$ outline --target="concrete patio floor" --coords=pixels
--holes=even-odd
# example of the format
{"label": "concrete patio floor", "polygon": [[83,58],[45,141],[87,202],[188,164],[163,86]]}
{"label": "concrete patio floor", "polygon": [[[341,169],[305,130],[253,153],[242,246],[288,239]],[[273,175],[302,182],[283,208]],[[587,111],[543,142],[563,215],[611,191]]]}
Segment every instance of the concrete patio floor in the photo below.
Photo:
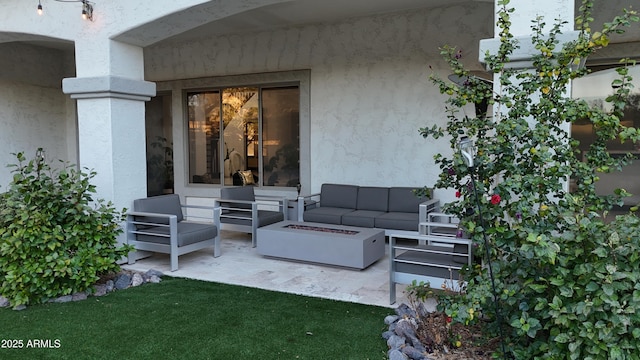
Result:
{"label": "concrete patio floor", "polygon": [[264,289],[310,296],[393,308],[406,301],[403,285],[396,285],[397,300],[394,305],[389,305],[389,260],[387,255],[363,271],[358,270],[263,257],[251,245],[250,235],[236,232],[221,231],[221,257],[213,258],[213,248],[179,256],[179,270],[170,272],[169,256],[164,254],[155,254],[150,257],[139,260],[134,265],[123,265],[124,269],[137,271],[158,270],[169,276],[188,278]]}

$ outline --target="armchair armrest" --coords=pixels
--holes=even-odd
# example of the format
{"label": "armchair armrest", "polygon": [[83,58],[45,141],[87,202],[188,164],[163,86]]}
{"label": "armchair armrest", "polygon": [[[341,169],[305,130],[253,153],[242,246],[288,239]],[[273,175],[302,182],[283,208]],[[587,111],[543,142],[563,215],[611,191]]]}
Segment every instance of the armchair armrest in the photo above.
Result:
{"label": "armchair armrest", "polygon": [[436,212],[440,210],[440,203],[439,199],[429,199],[419,204],[419,232],[422,234],[426,234],[426,229],[423,229],[423,225],[429,221],[428,217],[429,213]]}
{"label": "armchair armrest", "polygon": [[[154,236],[166,237],[170,237],[173,232],[177,233],[177,216],[173,214],[156,213],[135,211],[129,211],[127,214],[128,233],[135,234],[150,234],[144,231],[144,226],[165,227],[170,227],[169,234],[164,235],[153,233]],[[220,216],[221,210],[219,206],[215,207],[195,205],[180,205],[184,209],[199,209],[212,211],[211,217],[198,215],[189,215],[189,217],[205,220],[207,223],[211,222],[220,230]],[[139,230],[138,226],[142,226],[143,228]]]}
{"label": "armchair armrest", "polygon": [[[251,224],[257,224],[258,220],[258,210],[256,201],[243,200],[223,199],[214,199],[214,206],[220,208],[220,219],[239,219],[246,220],[250,219]],[[238,215],[238,213],[244,213],[250,213],[250,217],[242,216]],[[246,207],[244,207],[238,205],[250,205]],[[229,212],[235,213],[236,215],[228,213]],[[219,221],[223,222],[222,220]]]}
{"label": "armchair armrest", "polygon": [[177,216],[172,214],[156,213],[147,212],[133,211],[129,211],[128,210],[127,215],[134,216],[148,217],[157,218],[165,218],[169,219],[173,217],[177,220]]}
{"label": "armchair armrest", "polygon": [[[186,217],[207,220],[204,222],[211,222],[216,223],[217,218],[219,222],[220,207],[218,206],[188,205],[180,204],[183,211],[183,215]],[[152,221],[147,218],[170,219],[173,217],[177,220],[177,216],[171,214],[157,213],[134,211],[130,211],[126,214],[132,217],[132,222],[133,220],[136,224],[157,225],[166,225],[166,223],[159,223]],[[207,216],[191,214],[185,214],[184,211],[189,209],[196,209],[207,210],[211,211],[211,216]],[[145,221],[134,220],[133,217],[144,217]]]}
{"label": "armchair armrest", "polygon": [[277,201],[282,203],[286,201],[286,197],[282,196],[270,195],[259,195],[255,194],[256,200],[266,200]]}
{"label": "armchair armrest", "polygon": [[[127,213],[127,243],[131,240],[130,235],[134,235],[136,234],[160,237],[169,238],[170,246],[177,249],[177,216],[173,214],[143,212],[131,211]],[[168,234],[161,234],[161,233],[145,231],[145,230],[151,227],[164,227],[169,228]],[[137,217],[141,217],[143,219],[136,220]],[[158,219],[161,221],[153,221],[153,219]],[[162,221],[161,219],[166,219],[166,221]]]}
{"label": "armchair armrest", "polygon": [[419,204],[420,221],[427,221],[427,215],[432,212],[436,212],[440,210],[440,203],[439,199],[429,199]]}
{"label": "armchair armrest", "polygon": [[278,204],[278,211],[283,213],[285,221],[288,217],[287,210],[288,199],[287,198],[283,196],[269,195],[255,195],[256,201],[262,201],[277,202]]}
{"label": "armchair armrest", "polygon": [[314,199],[312,198],[316,198],[318,199],[314,201],[320,201],[321,193],[314,193],[304,196],[298,196],[298,199],[302,198],[303,200],[308,201],[313,201]]}
{"label": "armchair armrest", "polygon": [[[315,193],[310,195],[302,196],[298,196],[297,201],[297,221],[303,222],[303,214],[306,208],[310,205],[314,205],[320,202],[321,193]],[[315,197],[318,200],[314,200]]]}
{"label": "armchair armrest", "polygon": [[[127,222],[137,225],[158,226],[170,226],[171,222],[175,222],[177,225],[177,216],[172,214],[157,213],[134,211],[128,211],[127,214]],[[166,221],[153,221],[153,219],[166,219]],[[136,217],[141,217],[141,220],[136,220]]]}
{"label": "armchair armrest", "polygon": [[[287,216],[287,197],[266,195],[255,195],[255,201],[245,200],[226,199],[216,198],[214,200],[214,206],[220,208],[222,217],[225,217],[224,210],[228,210],[246,212],[255,212],[259,209],[257,207],[259,202],[263,201],[277,203],[278,208],[278,212],[282,212],[286,220]],[[249,205],[243,207],[237,205]]]}
{"label": "armchair armrest", "polygon": [[[252,211],[257,210],[257,202],[255,201],[242,200],[224,199],[219,199],[217,197],[214,201],[214,207],[221,209],[221,215],[224,215],[224,210],[243,211]],[[242,207],[237,205],[248,205],[251,207]]]}
{"label": "armchair armrest", "polygon": [[220,217],[221,211],[220,206],[193,205],[181,205],[183,211],[191,209],[198,210],[202,210],[211,211],[211,216],[197,215],[192,213],[188,214],[185,214],[186,217],[204,221],[205,222],[213,222],[219,230],[220,228]]}
{"label": "armchair armrest", "polygon": [[427,214],[427,218],[426,221],[421,221],[419,225],[421,234],[426,235],[434,235],[450,237],[454,237],[459,236],[459,220],[457,216],[449,214],[434,211]]}

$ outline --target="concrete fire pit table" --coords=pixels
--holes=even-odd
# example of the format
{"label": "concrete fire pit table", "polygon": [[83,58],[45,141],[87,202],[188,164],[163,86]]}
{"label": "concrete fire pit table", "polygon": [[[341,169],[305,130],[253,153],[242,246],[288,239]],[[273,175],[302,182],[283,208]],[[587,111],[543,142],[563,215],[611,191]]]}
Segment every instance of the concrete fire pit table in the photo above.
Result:
{"label": "concrete fire pit table", "polygon": [[259,228],[257,232],[257,249],[258,253],[265,256],[326,264],[351,268],[364,269],[384,256],[385,250],[385,230],[378,229],[305,222],[284,221]]}

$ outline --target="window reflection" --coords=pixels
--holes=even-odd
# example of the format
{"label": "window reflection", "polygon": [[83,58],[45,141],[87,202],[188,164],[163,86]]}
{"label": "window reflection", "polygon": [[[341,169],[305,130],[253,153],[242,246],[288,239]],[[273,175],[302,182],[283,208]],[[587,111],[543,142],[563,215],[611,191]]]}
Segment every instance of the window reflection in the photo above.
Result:
{"label": "window reflection", "polygon": [[220,184],[220,177],[221,171],[219,151],[220,131],[220,92],[216,91],[211,92],[191,93],[187,94],[188,108],[188,126],[189,148],[189,178],[192,183],[205,183]]}
{"label": "window reflection", "polygon": [[147,178],[147,197],[155,196],[174,192],[174,172],[172,126],[171,109],[171,98],[170,94],[159,94],[145,104],[145,122],[146,144]]}
{"label": "window reflection", "polygon": [[223,90],[224,128],[223,132],[224,142],[224,185],[241,185],[236,178],[236,184],[233,181],[233,174],[239,171],[243,171],[248,169],[247,148],[247,125],[251,123],[257,124],[258,120],[258,88],[230,88]]}
{"label": "window reflection", "polygon": [[294,187],[300,182],[299,176],[299,92],[297,87],[289,88],[263,89],[263,96],[263,162],[265,185]]}
{"label": "window reflection", "polygon": [[209,91],[191,92],[187,94],[189,145],[189,178],[191,183],[223,184],[226,186],[243,184],[237,175],[239,171],[250,171],[253,175],[255,183],[267,186],[296,186],[299,181],[299,86],[286,86],[282,87],[233,87]]}
{"label": "window reflection", "polygon": [[[612,106],[604,100],[615,91],[611,86],[613,79],[620,79],[614,67],[606,70],[596,71],[591,74],[573,81],[572,88],[572,97],[583,99],[592,105],[610,111]],[[626,205],[634,205],[640,201],[640,183],[636,182],[640,175],[640,160],[636,160],[618,172],[600,174],[600,180],[596,185],[597,194],[604,195],[611,194],[616,188],[623,188],[635,196],[624,199]],[[633,92],[629,97],[621,124],[628,127],[640,128],[640,79],[640,65],[629,68],[629,73],[632,77],[634,86]],[[580,142],[579,149],[583,155],[595,139],[595,135],[592,124],[588,119],[584,119],[571,125],[571,136]],[[614,156],[635,153],[636,158],[640,157],[640,148],[631,141],[610,140],[607,144],[607,151]]]}

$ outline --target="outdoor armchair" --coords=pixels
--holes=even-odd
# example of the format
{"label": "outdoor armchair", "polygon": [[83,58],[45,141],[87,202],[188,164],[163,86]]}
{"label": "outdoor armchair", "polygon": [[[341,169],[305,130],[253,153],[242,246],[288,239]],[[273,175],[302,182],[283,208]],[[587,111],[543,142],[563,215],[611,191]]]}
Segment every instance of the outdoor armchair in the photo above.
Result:
{"label": "outdoor armchair", "polygon": [[[214,207],[187,205],[181,205],[179,195],[172,194],[134,200],[133,209],[127,215],[127,242],[138,250],[170,254],[171,271],[178,270],[178,256],[195,251],[214,246],[214,257],[220,256],[220,248],[219,223],[220,209]],[[185,220],[183,212],[186,208],[194,209],[198,214],[189,214],[189,219],[206,220],[202,222],[190,221]],[[135,261],[135,254],[129,253],[128,262],[132,265]]]}
{"label": "outdoor armchair", "polygon": [[[226,230],[246,232],[251,234],[252,238],[252,246],[256,248],[257,240],[257,228],[286,220],[287,204],[287,199],[283,197],[260,195],[255,195],[254,186],[243,186],[241,187],[230,187],[222,188],[220,198],[215,200],[215,206],[221,208],[220,221],[221,229]],[[266,206],[271,203],[273,207],[277,206],[279,210],[258,210],[259,201]]]}

